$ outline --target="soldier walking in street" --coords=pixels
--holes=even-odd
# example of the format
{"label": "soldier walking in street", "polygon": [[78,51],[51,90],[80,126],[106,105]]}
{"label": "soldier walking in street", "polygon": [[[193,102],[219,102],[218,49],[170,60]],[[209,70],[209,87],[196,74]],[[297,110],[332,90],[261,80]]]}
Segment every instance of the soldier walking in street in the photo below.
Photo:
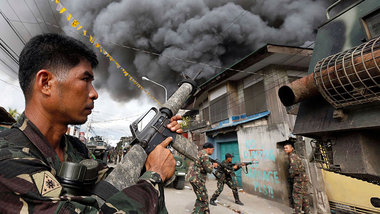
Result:
{"label": "soldier walking in street", "polygon": [[[241,167],[240,165],[233,165],[232,162],[232,157],[233,157],[230,153],[226,153],[225,155],[225,159],[217,169],[217,170],[215,174],[218,180],[217,185],[217,189],[210,200],[210,204],[216,206],[217,206],[216,202],[215,201],[219,195],[220,195],[223,190],[224,186],[224,184],[227,184],[232,191],[235,199],[235,203],[240,205],[244,205],[239,199],[238,190],[237,185],[238,185],[235,173],[235,171],[239,170]],[[244,166],[244,163],[242,163],[242,166]]]}
{"label": "soldier walking in street", "polygon": [[197,160],[194,164],[192,169],[190,170],[189,175],[190,175],[189,180],[190,184],[191,184],[196,195],[196,199],[194,207],[193,213],[198,214],[209,214],[210,212],[208,204],[208,195],[207,190],[205,185],[207,176],[207,174],[212,172],[213,168],[217,167],[217,163],[211,163],[209,156],[214,152],[214,146],[210,143],[205,143],[203,146],[203,150],[199,151]]}
{"label": "soldier walking in street", "polygon": [[289,142],[284,145],[284,150],[287,155],[288,153],[289,161],[289,175],[293,183],[292,198],[293,198],[295,213],[302,213],[302,210],[307,214],[312,212],[310,210],[308,188],[307,190],[308,179],[305,172],[305,167],[302,161],[299,156],[295,154],[293,145]]}

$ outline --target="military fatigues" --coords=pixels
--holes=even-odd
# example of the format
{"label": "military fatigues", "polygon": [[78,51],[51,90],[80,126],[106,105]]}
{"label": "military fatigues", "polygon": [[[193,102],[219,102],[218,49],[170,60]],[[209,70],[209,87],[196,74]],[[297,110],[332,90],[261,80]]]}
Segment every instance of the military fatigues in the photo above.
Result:
{"label": "military fatigues", "polygon": [[291,177],[293,184],[293,189],[292,194],[295,211],[297,213],[301,213],[302,207],[304,211],[306,213],[311,213],[310,209],[309,200],[309,196],[307,192],[308,179],[305,172],[305,168],[304,165],[298,155],[293,152],[289,154],[289,176]]}
{"label": "military fatigues", "polygon": [[217,177],[218,181],[217,185],[217,189],[213,195],[211,199],[212,200],[216,200],[223,190],[224,186],[224,184],[227,184],[232,190],[235,200],[239,200],[237,185],[238,187],[237,179],[235,173],[238,170],[242,167],[238,165],[238,168],[236,169],[233,168],[233,164],[228,162],[225,160],[220,164],[223,166],[219,166],[216,171],[215,176]]}
{"label": "military fatigues", "polygon": [[196,195],[196,201],[194,207],[193,213],[210,213],[209,208],[208,199],[208,195],[207,190],[205,185],[207,176],[207,173],[211,173],[213,171],[213,167],[208,155],[204,150],[201,150],[198,154],[198,159],[197,159],[189,173],[189,181],[192,186],[194,191]]}
{"label": "military fatigues", "polygon": [[[110,196],[100,209],[95,198],[88,196],[65,196],[62,186],[55,176],[60,167],[60,161],[56,153],[47,140],[37,128],[22,114],[20,121],[9,130],[0,132],[0,213],[116,213],[167,213],[164,203],[160,198],[161,203],[159,203],[158,191],[154,187],[150,181],[149,172],[145,173],[136,185],[129,187]],[[64,157],[65,161],[77,162],[89,158],[88,151],[84,144],[76,138],[66,135],[62,138],[61,145],[64,151]],[[103,172],[107,171],[108,167],[104,166]]]}

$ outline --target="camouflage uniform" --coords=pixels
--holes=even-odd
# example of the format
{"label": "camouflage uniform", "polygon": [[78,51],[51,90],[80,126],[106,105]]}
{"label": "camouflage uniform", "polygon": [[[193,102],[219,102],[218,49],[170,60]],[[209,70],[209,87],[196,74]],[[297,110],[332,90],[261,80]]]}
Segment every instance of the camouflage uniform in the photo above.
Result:
{"label": "camouflage uniform", "polygon": [[217,189],[213,195],[211,199],[211,200],[215,201],[219,195],[220,195],[223,190],[224,186],[224,184],[227,184],[232,190],[235,200],[236,201],[240,201],[238,195],[238,191],[237,187],[238,185],[236,176],[234,171],[238,170],[242,167],[238,165],[238,168],[236,169],[233,168],[234,165],[225,160],[220,164],[223,166],[219,166],[216,171],[215,176],[217,177],[218,181],[217,185]]}
{"label": "camouflage uniform", "polygon": [[295,212],[296,213],[301,213],[302,207],[304,211],[306,213],[311,213],[310,209],[309,200],[309,196],[307,192],[308,179],[305,172],[305,168],[303,163],[299,156],[293,152],[289,154],[289,160],[290,164],[289,169],[289,175],[293,182],[293,189],[292,194]]}
{"label": "camouflage uniform", "polygon": [[[90,196],[69,196],[64,193],[62,186],[55,176],[60,167],[61,163],[56,153],[47,140],[32,122],[27,119],[23,114],[18,122],[13,125],[12,129],[0,132],[0,213],[116,213],[167,213],[164,203],[161,196],[159,197],[158,191],[153,186],[149,176],[152,172],[145,173],[136,185],[129,187],[110,196],[104,204],[100,208],[95,198]],[[84,159],[89,159],[88,151],[84,144],[76,138],[70,136],[64,135],[61,141],[61,145],[64,151],[64,157],[65,161],[78,162]],[[108,169],[105,165],[103,172]]]}
{"label": "camouflage uniform", "polygon": [[194,191],[196,195],[196,199],[194,207],[193,213],[210,213],[209,208],[208,199],[208,195],[207,190],[205,185],[207,176],[207,173],[211,173],[213,171],[213,167],[208,155],[205,151],[206,150],[201,150],[198,154],[198,159],[197,159],[189,173],[189,181],[192,186]]}

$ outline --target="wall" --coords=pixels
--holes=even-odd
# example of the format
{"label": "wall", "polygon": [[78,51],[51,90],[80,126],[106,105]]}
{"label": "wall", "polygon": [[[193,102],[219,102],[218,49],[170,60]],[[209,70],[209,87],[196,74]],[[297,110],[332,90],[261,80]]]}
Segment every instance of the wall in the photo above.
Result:
{"label": "wall", "polygon": [[237,133],[240,157],[241,161],[257,161],[256,163],[248,167],[248,174],[242,173],[243,187],[245,191],[265,198],[281,202],[286,204],[289,203],[288,195],[289,197],[287,178],[287,158],[281,148],[277,148],[277,143],[288,139],[290,133],[287,124],[262,125],[262,121],[256,121],[239,128]]}

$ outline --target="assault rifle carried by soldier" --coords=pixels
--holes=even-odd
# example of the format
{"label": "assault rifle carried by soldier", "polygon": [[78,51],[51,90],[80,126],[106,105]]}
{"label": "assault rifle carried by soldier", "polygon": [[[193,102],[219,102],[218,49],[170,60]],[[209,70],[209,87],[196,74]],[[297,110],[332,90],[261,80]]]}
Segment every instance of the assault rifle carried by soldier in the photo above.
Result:
{"label": "assault rifle carried by soldier", "polygon": [[[159,110],[151,108],[156,114],[143,129],[132,129],[135,137],[132,148],[112,172],[109,167],[90,158],[88,150],[79,139],[65,134],[69,124],[84,124],[91,113],[98,95],[92,83],[94,79],[94,70],[98,63],[95,52],[81,42],[70,37],[56,34],[45,34],[32,37],[22,50],[19,59],[19,82],[25,98],[25,110],[16,124],[9,130],[0,132],[0,153],[3,154],[0,161],[0,187],[3,191],[0,197],[0,213],[167,213],[164,199],[163,182],[168,181],[174,173],[176,162],[168,147],[170,142],[173,147],[191,159],[197,157],[197,147],[181,137],[182,130],[178,121],[182,116],[176,115],[178,110],[195,90],[195,86],[189,81],[183,82],[179,88]],[[132,125],[139,125],[140,120]],[[139,119],[144,119],[145,115]]]}
{"label": "assault rifle carried by soldier", "polygon": [[247,166],[254,163],[252,162],[232,163],[232,157],[233,157],[230,153],[226,153],[228,154],[225,154],[225,160],[220,163],[214,159],[210,158],[210,161],[214,163],[218,163],[218,167],[215,173],[214,174],[218,181],[217,185],[217,189],[213,195],[210,200],[210,204],[216,206],[217,206],[216,202],[215,201],[219,195],[220,195],[223,190],[224,186],[224,184],[227,184],[231,189],[233,193],[235,199],[235,203],[241,205],[245,205],[240,201],[238,193],[238,189],[237,187],[238,185],[236,177],[235,172],[244,166],[245,166],[245,171],[243,170],[245,173],[249,173],[248,172]]}

